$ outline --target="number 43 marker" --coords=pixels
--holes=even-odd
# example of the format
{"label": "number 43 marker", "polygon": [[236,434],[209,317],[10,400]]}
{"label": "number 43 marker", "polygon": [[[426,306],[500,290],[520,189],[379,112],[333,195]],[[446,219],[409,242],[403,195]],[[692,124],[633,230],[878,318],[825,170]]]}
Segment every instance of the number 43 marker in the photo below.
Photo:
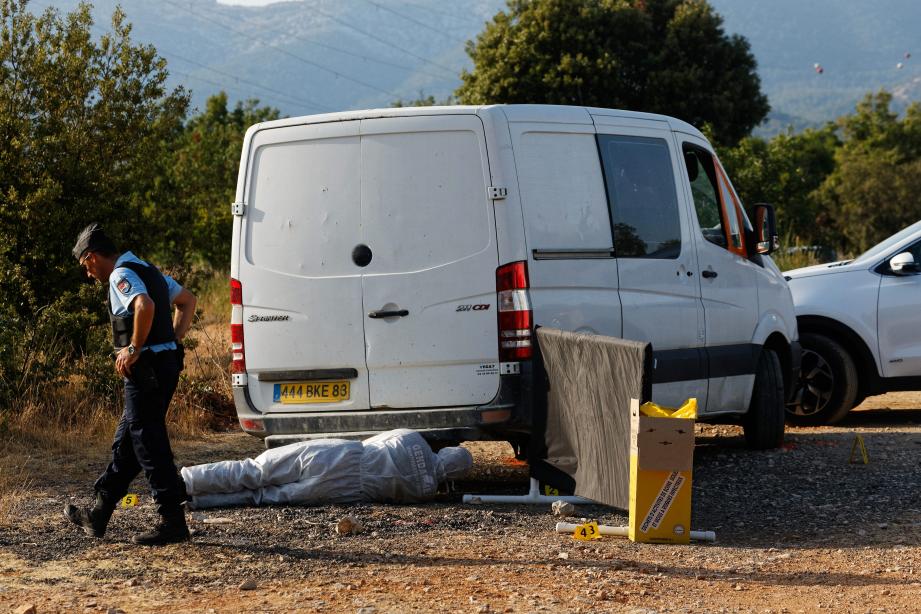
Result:
{"label": "number 43 marker", "polygon": [[599,539],[602,537],[598,527],[597,521],[593,521],[589,523],[577,525],[573,534],[573,538],[580,541],[589,541]]}

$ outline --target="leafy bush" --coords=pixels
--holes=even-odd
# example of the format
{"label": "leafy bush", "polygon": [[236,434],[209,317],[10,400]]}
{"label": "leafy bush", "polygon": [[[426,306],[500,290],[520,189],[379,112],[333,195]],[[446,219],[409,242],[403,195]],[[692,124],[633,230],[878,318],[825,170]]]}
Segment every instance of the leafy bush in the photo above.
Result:
{"label": "leafy bush", "polygon": [[921,104],[911,104],[902,118],[890,110],[892,95],[884,91],[868,95],[857,106],[854,113],[843,117],[819,130],[807,130],[799,134],[781,134],[768,141],[750,136],[734,147],[720,150],[720,156],[742,200],[747,203],[769,202],[775,205],[782,235],[795,236],[800,244],[823,246],[843,254],[858,254],[921,217],[921,201],[916,197],[921,190]]}
{"label": "leafy bush", "polygon": [[[23,416],[42,413],[41,423],[75,429],[81,420],[102,426],[120,411],[121,378],[114,372],[109,328],[103,304],[105,288],[86,279],[69,252],[79,230],[91,221],[100,221],[121,249],[128,249],[169,271],[191,290],[212,283],[213,270],[227,267],[232,221],[227,208],[232,199],[243,135],[250,124],[278,117],[278,112],[249,101],[229,110],[223,93],[209,100],[205,112],[187,120],[188,96],[182,88],[166,89],[167,65],[153,47],[132,42],[131,27],[120,8],[113,12],[109,32],[95,37],[91,6],[83,2],[69,15],[51,7],[39,15],[29,13],[27,0],[0,0],[0,231],[5,239],[0,245],[0,422],[8,429]],[[175,406],[226,415],[230,397],[224,349],[190,347],[191,357],[207,349],[209,369],[182,376]]]}
{"label": "leafy bush", "polygon": [[64,295],[79,293],[80,278],[70,251],[79,230],[91,221],[101,221],[116,241],[146,253],[154,250],[159,228],[150,226],[147,211],[174,206],[171,187],[161,180],[171,144],[181,131],[189,99],[181,87],[170,92],[165,89],[166,64],[153,47],[132,43],[131,28],[120,8],[112,15],[111,32],[95,39],[90,4],[82,3],[66,17],[52,7],[37,17],[26,10],[27,0],[0,0],[0,182],[0,229],[4,237],[0,250],[0,302],[25,318]]}
{"label": "leafy bush", "polygon": [[34,321],[24,318],[7,308],[0,316],[0,397],[1,407],[9,408],[15,399],[23,397],[28,390],[35,388],[53,394],[54,385],[66,379],[68,374],[60,368],[69,349],[66,342],[57,329],[56,313],[51,310],[43,310]]}

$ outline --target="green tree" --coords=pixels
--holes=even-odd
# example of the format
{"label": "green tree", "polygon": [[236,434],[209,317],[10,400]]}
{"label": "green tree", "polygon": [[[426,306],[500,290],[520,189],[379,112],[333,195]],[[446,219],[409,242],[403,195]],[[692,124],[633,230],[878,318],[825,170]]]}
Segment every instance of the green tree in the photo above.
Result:
{"label": "green tree", "polygon": [[222,92],[207,99],[205,110],[188,121],[175,149],[169,173],[175,204],[174,211],[162,209],[153,214],[163,228],[174,261],[200,260],[214,269],[225,269],[229,262],[232,224],[229,205],[233,202],[243,140],[247,128],[256,123],[277,119],[280,112],[273,108],[258,106],[258,100],[238,102],[232,110],[227,107],[227,95]]}
{"label": "green tree", "polygon": [[764,119],[770,107],[761,91],[754,58],[744,37],[724,34],[722,19],[705,0],[508,0],[508,11],[499,12],[466,49],[474,64],[472,72],[464,71],[456,95],[461,104],[516,103],[545,103],[611,107],[668,114],[698,126],[709,123],[718,142],[734,145]]}
{"label": "green tree", "polygon": [[921,191],[921,104],[911,104],[901,119],[890,108],[892,97],[887,91],[868,95],[857,106],[855,114],[838,119],[844,143],[836,152],[836,168],[826,179],[818,192],[822,205],[831,213],[830,219],[837,231],[838,246],[847,252],[860,253],[886,237],[921,218],[921,201],[917,198]]}
{"label": "green tree", "polygon": [[736,147],[720,149],[719,155],[742,201],[748,205],[765,202],[773,204],[777,212],[779,229],[782,235],[802,244],[827,244],[834,240],[834,228],[830,222],[831,216],[823,201],[817,197],[816,191],[836,167],[835,153],[840,144],[834,123],[817,130],[807,130],[798,134],[782,133],[768,141],[757,137],[746,137]]}
{"label": "green tree", "polygon": [[159,230],[148,226],[148,213],[170,201],[161,177],[169,143],[180,133],[188,102],[186,93],[180,89],[169,92],[165,89],[166,63],[152,47],[131,43],[131,27],[120,8],[112,14],[111,31],[94,40],[91,31],[93,24],[90,5],[82,3],[67,16],[50,7],[38,17],[27,11],[27,0],[0,0],[0,228],[5,240],[0,245],[0,304],[26,316],[58,300],[70,300],[80,287],[80,276],[70,251],[78,231],[90,221],[101,221],[114,237],[142,253],[156,248]]}
{"label": "green tree", "polygon": [[[99,308],[100,288],[86,284],[70,252],[78,231],[90,221],[101,221],[115,238],[141,253],[154,251],[159,243],[159,229],[151,225],[149,213],[169,203],[169,188],[162,179],[171,144],[180,133],[188,102],[183,90],[165,91],[166,65],[152,47],[131,43],[131,28],[118,8],[111,18],[111,32],[93,40],[91,7],[84,3],[65,16],[52,7],[37,17],[27,10],[27,0],[0,0],[0,235],[0,329],[0,413],[34,393],[38,399],[46,398],[47,384],[66,379],[93,361],[108,362],[103,347],[87,343],[90,338],[100,338],[102,313]],[[95,380],[111,392],[112,370],[104,369],[105,378]],[[76,347],[92,355],[85,360],[74,361]]]}

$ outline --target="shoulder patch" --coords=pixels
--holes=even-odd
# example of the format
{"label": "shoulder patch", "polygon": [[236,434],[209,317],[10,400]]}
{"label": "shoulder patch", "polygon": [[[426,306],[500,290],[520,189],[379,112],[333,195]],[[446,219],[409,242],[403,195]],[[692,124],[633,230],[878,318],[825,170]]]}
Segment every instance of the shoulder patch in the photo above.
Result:
{"label": "shoulder patch", "polygon": [[126,277],[122,277],[116,284],[117,289],[123,294],[128,295],[132,289],[132,285],[130,281]]}

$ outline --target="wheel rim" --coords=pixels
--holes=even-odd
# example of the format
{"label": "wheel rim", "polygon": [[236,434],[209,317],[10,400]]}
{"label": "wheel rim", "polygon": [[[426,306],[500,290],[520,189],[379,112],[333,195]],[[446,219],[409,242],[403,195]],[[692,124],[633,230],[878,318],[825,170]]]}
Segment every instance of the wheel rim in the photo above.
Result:
{"label": "wheel rim", "polygon": [[788,408],[789,413],[799,416],[812,416],[824,410],[830,401],[834,390],[835,379],[833,371],[827,361],[819,354],[811,350],[803,349],[802,354],[799,388],[794,402]]}

